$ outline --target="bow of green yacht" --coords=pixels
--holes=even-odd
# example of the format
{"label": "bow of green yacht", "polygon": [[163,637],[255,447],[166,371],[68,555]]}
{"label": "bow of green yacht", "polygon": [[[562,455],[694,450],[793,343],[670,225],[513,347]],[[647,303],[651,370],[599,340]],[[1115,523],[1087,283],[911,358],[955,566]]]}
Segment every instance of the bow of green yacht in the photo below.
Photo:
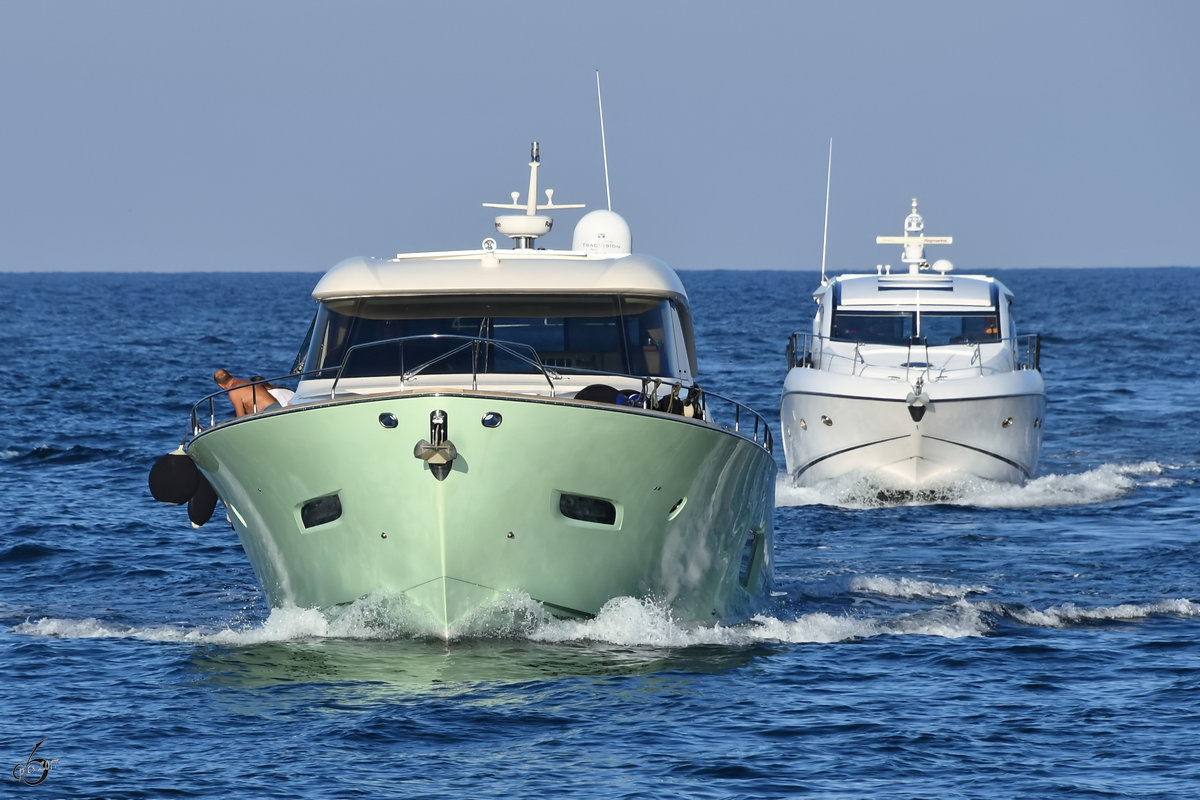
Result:
{"label": "bow of green yacht", "polygon": [[[292,375],[227,388],[196,403],[183,453],[198,471],[192,505],[206,492],[218,496],[271,605],[329,608],[379,594],[399,598],[430,634],[451,638],[513,595],[528,596],[558,617],[589,617],[618,596],[653,599],[683,622],[738,621],[755,613],[770,594],[775,470],[770,431],[757,412],[696,384],[697,363],[688,296],[676,273],[656,258],[632,253],[628,224],[611,210],[593,211],[578,221],[570,250],[535,249],[534,240],[552,228],[546,210],[577,207],[535,202],[540,161],[535,143],[526,203],[494,204],[518,213],[496,217],[496,228],[515,245],[502,251],[490,237],[477,249],[346,260],[325,274],[312,293],[319,306]],[[225,418],[235,393],[249,389],[255,399],[249,414]],[[265,392],[284,385],[295,393],[281,405]],[[151,475],[151,489],[164,500],[163,479]]]}

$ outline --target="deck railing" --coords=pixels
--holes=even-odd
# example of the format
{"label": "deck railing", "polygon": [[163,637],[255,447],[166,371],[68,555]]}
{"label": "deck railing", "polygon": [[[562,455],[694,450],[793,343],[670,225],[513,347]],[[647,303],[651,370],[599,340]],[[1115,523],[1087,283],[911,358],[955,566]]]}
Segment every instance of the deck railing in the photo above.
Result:
{"label": "deck railing", "polygon": [[[526,344],[494,339],[456,335],[432,334],[393,338],[360,344],[349,348],[336,374],[330,391],[331,399],[335,399],[338,382],[348,377],[357,377],[350,368],[354,360],[366,360],[373,351],[395,347],[397,351],[397,359],[383,374],[399,376],[399,390],[405,391],[407,382],[439,364],[451,364],[457,356],[469,354],[472,390],[478,389],[478,374],[497,371],[487,366],[494,363],[498,354],[511,357],[516,363],[529,367],[531,372],[542,374],[546,378],[551,398],[556,395],[553,379],[561,377],[559,373],[544,364],[534,348]],[[415,355],[407,350],[410,345],[413,350],[431,343],[438,345],[444,343],[449,346],[444,351],[433,355],[419,355],[411,359],[417,363],[409,367],[407,356]],[[456,373],[460,370],[450,369],[449,373]]]}
{"label": "deck railing", "polygon": [[[256,393],[266,397],[266,386],[295,389],[299,382],[312,379],[332,379],[327,399],[337,400],[339,386],[343,381],[359,377],[380,378],[397,377],[396,392],[410,391],[409,383],[419,375],[426,374],[439,364],[450,364],[456,357],[470,357],[460,365],[467,369],[442,374],[466,375],[469,371],[472,390],[478,390],[480,374],[522,374],[507,368],[510,364],[527,366],[529,373],[542,375],[547,384],[546,395],[553,398],[560,392],[554,383],[567,374],[578,374],[601,381],[606,377],[638,382],[641,388],[627,397],[625,405],[647,410],[689,415],[734,432],[773,452],[773,437],[765,418],[749,406],[691,383],[658,377],[600,370],[546,365],[535,349],[526,344],[495,339],[446,335],[398,337],[351,347],[336,370],[328,368],[250,382],[242,386],[218,391],[203,398],[192,407],[191,430],[193,436],[228,419],[216,416],[217,403],[232,391],[246,386],[261,387]],[[395,371],[378,374],[379,361],[365,374],[355,374],[353,360],[363,360],[371,349],[397,347]],[[431,342],[449,345],[444,351],[432,356],[424,355],[409,359],[404,350],[428,346]],[[503,371],[494,368],[496,353],[509,358]],[[305,396],[304,405],[316,399]],[[274,411],[279,408],[272,403],[267,409]]]}
{"label": "deck railing", "polygon": [[[966,369],[981,375],[987,371],[980,347],[997,342],[970,343],[966,345],[930,345],[917,341],[904,345],[890,345],[867,343],[853,343],[853,350],[849,355],[845,351],[850,342],[840,340],[838,348],[828,347],[834,342],[827,337],[797,332],[790,337],[787,349],[788,369],[801,368],[825,369],[846,374],[861,374],[874,364],[863,355],[863,347],[888,347],[895,351],[908,350],[903,360],[889,366],[927,371],[933,367],[929,351],[947,347],[969,347],[972,351],[969,366],[954,368],[946,371],[959,371]],[[999,341],[1007,344],[1011,359],[1010,370],[1040,370],[1040,334],[1026,334]],[[843,364],[846,369],[832,369],[833,364]]]}

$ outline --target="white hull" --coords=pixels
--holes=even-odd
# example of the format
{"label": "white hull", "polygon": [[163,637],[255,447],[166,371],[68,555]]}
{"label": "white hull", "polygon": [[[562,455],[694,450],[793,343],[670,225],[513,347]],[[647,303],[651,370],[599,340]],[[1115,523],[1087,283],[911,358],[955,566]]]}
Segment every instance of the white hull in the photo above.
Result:
{"label": "white hull", "polygon": [[900,489],[928,488],[970,476],[1019,484],[1034,475],[1040,453],[1045,403],[1041,373],[1026,370],[934,383],[925,386],[928,400],[918,422],[913,419],[908,398],[913,388],[904,381],[841,375],[808,368],[794,368],[786,376],[781,408],[781,422],[788,474],[797,485],[809,485],[850,473],[872,475]]}

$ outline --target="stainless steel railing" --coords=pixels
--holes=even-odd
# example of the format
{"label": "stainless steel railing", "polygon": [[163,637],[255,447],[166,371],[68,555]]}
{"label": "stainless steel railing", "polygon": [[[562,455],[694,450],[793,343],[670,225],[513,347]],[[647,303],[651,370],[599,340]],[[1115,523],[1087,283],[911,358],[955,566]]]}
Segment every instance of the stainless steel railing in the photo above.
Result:
{"label": "stainless steel railing", "polygon": [[[339,383],[354,377],[398,377],[397,391],[408,391],[408,382],[440,364],[447,364],[457,357],[469,355],[469,368],[447,374],[470,374],[471,389],[478,390],[480,374],[515,374],[509,369],[493,369],[496,353],[507,357],[506,367],[511,364],[523,365],[546,379],[548,397],[558,397],[555,380],[562,380],[564,374],[577,374],[602,379],[609,377],[637,381],[641,389],[626,396],[624,405],[645,410],[686,415],[732,431],[758,444],[769,452],[773,452],[773,436],[765,418],[749,406],[691,383],[658,377],[592,369],[547,365],[534,347],[521,343],[487,338],[447,335],[427,335],[395,338],[362,344],[348,349],[338,368],[307,371],[248,383],[243,386],[215,392],[203,398],[193,406],[191,413],[191,436],[230,419],[216,416],[217,402],[238,388],[259,387],[255,393],[266,396],[266,385],[294,389],[299,382],[310,379],[333,378],[327,399],[337,400]],[[353,361],[362,359],[372,349],[397,347],[394,371],[378,374],[381,364],[377,361],[367,374],[355,374]],[[404,350],[432,343],[449,345],[436,355],[417,355],[410,366]],[[260,409],[256,404],[254,411],[275,410],[275,404]],[[305,397],[304,404],[311,402],[312,397]]]}
{"label": "stainless steel railing", "polygon": [[[837,352],[826,352],[830,338],[815,334],[795,332],[790,337],[787,348],[788,369],[801,368],[820,369],[827,359],[832,362],[846,361],[846,373],[855,374],[870,365],[861,350],[870,343],[855,343],[853,352],[849,355]],[[999,341],[1007,343],[1011,358],[1011,369],[1016,370],[1040,370],[1040,334],[1025,334]],[[909,355],[898,365],[926,369],[930,366],[929,350],[940,346],[921,343],[913,343],[906,345],[894,345],[896,349],[907,348]],[[994,343],[969,343],[973,350],[969,369],[977,370],[980,375],[985,372],[980,346]]]}

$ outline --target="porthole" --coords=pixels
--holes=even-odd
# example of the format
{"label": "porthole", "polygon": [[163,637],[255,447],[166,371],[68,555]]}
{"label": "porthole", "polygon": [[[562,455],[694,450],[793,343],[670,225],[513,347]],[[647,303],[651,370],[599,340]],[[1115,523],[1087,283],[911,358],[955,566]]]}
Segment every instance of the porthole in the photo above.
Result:
{"label": "porthole", "polygon": [[743,587],[749,588],[757,579],[763,555],[763,537],[759,530],[751,529],[748,533],[744,542],[741,557],[741,563],[739,571],[739,581]]}
{"label": "porthole", "polygon": [[614,525],[616,521],[616,505],[607,500],[572,494],[562,493],[559,500],[559,511],[565,517],[576,520],[605,525]]}
{"label": "porthole", "polygon": [[300,512],[301,520],[305,528],[311,528],[334,521],[342,516],[342,508],[339,495],[333,494],[312,499],[303,505]]}
{"label": "porthole", "polygon": [[682,511],[686,505],[687,499],[686,497],[681,497],[672,507],[669,511],[667,517],[668,521],[675,519]]}

